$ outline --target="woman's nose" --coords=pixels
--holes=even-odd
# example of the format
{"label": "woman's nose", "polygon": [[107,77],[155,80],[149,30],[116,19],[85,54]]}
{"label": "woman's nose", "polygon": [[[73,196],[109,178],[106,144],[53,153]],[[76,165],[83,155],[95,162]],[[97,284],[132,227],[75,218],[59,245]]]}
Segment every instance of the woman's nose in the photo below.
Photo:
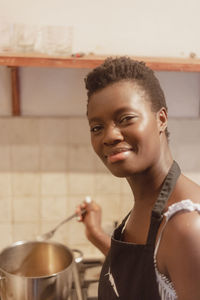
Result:
{"label": "woman's nose", "polygon": [[103,143],[106,145],[112,145],[117,143],[123,140],[124,139],[121,131],[118,127],[114,126],[111,126],[104,131]]}

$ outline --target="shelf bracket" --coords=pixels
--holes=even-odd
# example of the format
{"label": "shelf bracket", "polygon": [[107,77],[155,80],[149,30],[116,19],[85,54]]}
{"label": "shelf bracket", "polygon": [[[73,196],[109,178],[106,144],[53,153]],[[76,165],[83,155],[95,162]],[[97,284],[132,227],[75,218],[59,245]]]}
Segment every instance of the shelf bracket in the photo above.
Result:
{"label": "shelf bracket", "polygon": [[19,71],[19,67],[13,66],[10,67],[11,73],[11,78],[12,96],[12,115],[15,116],[19,116],[21,115],[20,98],[20,84]]}

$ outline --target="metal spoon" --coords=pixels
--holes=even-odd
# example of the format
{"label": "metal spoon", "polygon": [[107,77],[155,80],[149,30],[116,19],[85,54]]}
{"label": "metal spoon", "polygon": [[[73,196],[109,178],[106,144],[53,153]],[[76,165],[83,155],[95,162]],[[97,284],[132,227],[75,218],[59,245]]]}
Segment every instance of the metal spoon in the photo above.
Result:
{"label": "metal spoon", "polygon": [[[40,241],[46,240],[50,239],[61,226],[74,218],[78,216],[77,213],[75,213],[73,214],[62,221],[54,228],[51,230],[45,233],[40,236],[37,237],[37,240]],[[86,209],[83,209],[81,213],[83,215],[86,211]]]}
{"label": "metal spoon", "polygon": [[[61,226],[69,221],[74,218],[78,216],[77,213],[75,213],[65,219],[59,223],[58,223],[56,227],[51,230],[45,233],[40,236],[37,237],[37,240],[40,241],[47,240],[51,238],[60,227]],[[85,198],[85,202],[89,204],[90,202],[91,204],[91,198],[90,196],[86,196]],[[81,215],[84,215],[86,213],[86,209],[82,209],[81,211]]]}

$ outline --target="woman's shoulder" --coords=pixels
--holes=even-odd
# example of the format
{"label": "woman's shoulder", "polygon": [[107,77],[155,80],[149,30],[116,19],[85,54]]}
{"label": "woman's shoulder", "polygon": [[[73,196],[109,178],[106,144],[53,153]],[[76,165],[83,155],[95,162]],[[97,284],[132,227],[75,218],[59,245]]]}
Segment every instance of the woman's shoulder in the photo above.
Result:
{"label": "woman's shoulder", "polygon": [[196,230],[198,230],[199,235],[200,233],[200,201],[196,202],[195,202],[190,199],[184,199],[184,200],[174,203],[168,207],[168,209],[164,214],[168,223],[166,227],[166,232],[170,230],[170,235],[175,235],[180,238],[183,237],[187,237],[188,234],[195,234]]}
{"label": "woman's shoulder", "polygon": [[[185,199],[180,202],[175,203],[170,207],[173,211],[172,217],[168,219],[166,227],[163,236],[163,253],[164,255],[163,260],[167,276],[172,280],[178,295],[182,298],[186,299],[190,299],[188,295],[196,295],[192,299],[200,299],[199,285],[200,275],[200,208],[200,204],[189,199]],[[175,210],[179,205],[179,209]]]}
{"label": "woman's shoulder", "polygon": [[181,174],[177,182],[174,192],[173,199],[172,203],[180,202],[181,200],[188,199],[195,203],[200,203],[200,185],[193,181],[188,177],[183,174]]}
{"label": "woman's shoulder", "polygon": [[[157,258],[159,270],[169,278],[173,283],[179,297],[186,299],[200,299],[199,280],[200,282],[200,204],[200,186],[183,175],[181,175],[179,179],[173,195],[172,195],[170,203],[164,213],[165,219],[164,217],[161,230],[162,234],[162,237]],[[193,294],[192,298],[189,297]]]}
{"label": "woman's shoulder", "polygon": [[165,209],[164,216],[167,223],[165,227],[164,234],[167,238],[173,238],[173,236],[176,241],[182,238],[186,239],[188,237],[195,235],[196,231],[198,231],[198,236],[200,233],[200,186],[196,183],[187,177],[185,175],[181,174],[178,181],[171,199],[170,200],[167,207]]}
{"label": "woman's shoulder", "polygon": [[167,253],[169,265],[173,265],[178,257],[184,259],[184,257],[187,257],[188,264],[190,261],[191,267],[196,261],[196,260],[200,261],[200,202],[194,202],[190,199],[186,199],[179,202],[172,204],[165,213],[166,222],[166,226],[163,235],[163,241],[164,241]]}
{"label": "woman's shoulder", "polygon": [[194,232],[195,228],[199,226],[200,220],[200,185],[193,181],[188,177],[183,174],[181,174],[177,182],[175,189],[174,196],[172,197],[172,201],[166,209],[165,214],[164,214],[168,222],[167,227],[165,232],[170,231],[170,236],[178,235],[181,239],[182,235],[186,235]]}

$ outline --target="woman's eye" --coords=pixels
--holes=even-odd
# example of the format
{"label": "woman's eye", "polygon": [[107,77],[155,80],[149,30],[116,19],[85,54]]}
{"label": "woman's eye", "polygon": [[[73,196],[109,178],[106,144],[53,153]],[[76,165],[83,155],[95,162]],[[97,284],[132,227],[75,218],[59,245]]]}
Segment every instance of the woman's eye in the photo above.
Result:
{"label": "woman's eye", "polygon": [[102,128],[102,126],[101,125],[98,125],[91,127],[90,131],[94,133],[98,133]]}
{"label": "woman's eye", "polygon": [[134,118],[134,116],[130,115],[132,116],[125,116],[120,119],[119,123],[121,124],[126,123]]}

